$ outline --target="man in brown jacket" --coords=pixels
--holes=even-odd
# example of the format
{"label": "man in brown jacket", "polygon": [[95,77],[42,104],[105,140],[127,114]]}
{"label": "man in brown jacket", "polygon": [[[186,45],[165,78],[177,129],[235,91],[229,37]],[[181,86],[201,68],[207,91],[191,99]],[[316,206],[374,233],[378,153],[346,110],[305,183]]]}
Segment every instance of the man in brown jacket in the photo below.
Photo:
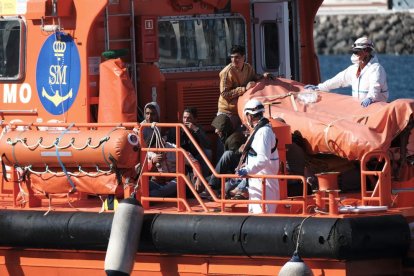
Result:
{"label": "man in brown jacket", "polygon": [[241,126],[241,121],[237,112],[237,105],[238,97],[244,94],[249,89],[255,85],[256,81],[262,78],[273,79],[272,75],[269,73],[265,73],[261,76],[256,74],[252,66],[245,62],[245,48],[240,45],[235,45],[231,48],[230,53],[231,63],[226,66],[220,73],[220,95],[218,103],[218,111],[217,115],[224,114],[228,115],[231,119],[234,130],[239,130]]}

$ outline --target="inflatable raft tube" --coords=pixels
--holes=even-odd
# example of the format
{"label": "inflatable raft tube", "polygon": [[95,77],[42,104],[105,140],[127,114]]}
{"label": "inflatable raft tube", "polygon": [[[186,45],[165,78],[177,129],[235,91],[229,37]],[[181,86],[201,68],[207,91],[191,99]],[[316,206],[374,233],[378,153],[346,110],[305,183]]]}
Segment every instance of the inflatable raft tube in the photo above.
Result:
{"label": "inflatable raft tube", "polygon": [[[269,217],[247,216],[205,215],[145,214],[139,242],[139,251],[143,253],[147,252],[177,255],[178,254],[215,255],[262,257],[261,256],[291,257],[295,249],[300,225],[304,217]],[[400,257],[405,255],[410,245],[410,232],[408,224],[402,215],[384,215],[380,216],[359,216],[344,218],[309,218],[303,223],[299,247],[301,258],[323,258],[345,260],[365,258],[369,259],[391,257]],[[52,212],[45,216],[39,211],[25,211],[4,210],[0,212],[0,246],[35,248],[52,248],[100,250],[105,251],[108,244],[113,214],[109,213],[61,212]]]}

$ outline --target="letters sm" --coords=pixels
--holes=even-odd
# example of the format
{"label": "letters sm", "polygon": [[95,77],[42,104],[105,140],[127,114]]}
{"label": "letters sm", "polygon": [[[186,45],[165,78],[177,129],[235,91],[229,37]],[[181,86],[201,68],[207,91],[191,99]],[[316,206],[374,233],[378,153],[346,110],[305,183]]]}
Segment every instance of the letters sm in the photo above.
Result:
{"label": "letters sm", "polygon": [[56,33],[49,36],[42,47],[38,58],[36,70],[36,87],[39,98],[44,108],[50,113],[54,115],[59,115],[65,113],[70,109],[76,98],[80,83],[80,59],[78,49],[71,36],[61,33]]}

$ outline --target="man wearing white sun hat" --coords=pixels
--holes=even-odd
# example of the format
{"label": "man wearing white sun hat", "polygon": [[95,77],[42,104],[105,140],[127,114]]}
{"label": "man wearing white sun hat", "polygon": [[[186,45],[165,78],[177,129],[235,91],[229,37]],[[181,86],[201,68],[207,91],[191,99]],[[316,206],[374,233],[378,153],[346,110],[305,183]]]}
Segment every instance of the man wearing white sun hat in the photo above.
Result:
{"label": "man wearing white sun hat", "polygon": [[307,85],[303,88],[308,89],[328,91],[336,88],[352,86],[352,96],[359,99],[363,107],[366,107],[375,102],[381,101],[386,102],[388,98],[388,89],[386,77],[386,73],[383,67],[379,64],[377,56],[375,54],[374,44],[371,40],[364,36],[356,40],[352,46],[352,52],[351,61],[353,64],[332,78],[327,80],[324,82],[317,85]]}

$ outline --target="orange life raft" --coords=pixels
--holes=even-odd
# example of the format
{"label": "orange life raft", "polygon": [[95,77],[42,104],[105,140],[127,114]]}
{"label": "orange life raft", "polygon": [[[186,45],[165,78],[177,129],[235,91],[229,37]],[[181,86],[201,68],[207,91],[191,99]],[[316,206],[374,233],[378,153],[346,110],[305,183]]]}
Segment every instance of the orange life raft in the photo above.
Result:
{"label": "orange life raft", "polygon": [[94,130],[80,130],[74,128],[69,130],[25,130],[21,131],[17,130],[10,131],[4,134],[0,141],[0,153],[5,164],[10,166],[19,165],[17,166],[50,167],[59,167],[61,162],[67,167],[93,167],[97,166],[102,167],[109,167],[114,164],[119,168],[129,168],[134,167],[137,163],[139,158],[138,135],[133,131],[120,128],[110,128]]}
{"label": "orange life raft", "polygon": [[[350,96],[320,91],[315,92],[317,98],[314,103],[306,103],[298,96],[304,91],[303,84],[290,80],[279,78],[273,81],[269,80],[261,81],[239,98],[238,105],[238,114],[244,119],[243,110],[244,105],[250,98],[255,98],[261,101],[267,106],[265,117],[282,117],[291,127],[291,131],[299,131],[308,143],[310,153],[324,153],[333,154],[351,160],[360,160],[365,153],[375,150],[380,150],[387,152],[391,147],[391,142],[403,131],[410,131],[413,137],[412,125],[413,125],[414,99],[399,99],[389,103],[379,102],[374,103],[366,108],[362,107],[358,99]],[[406,147],[409,150],[414,148],[414,141],[411,136]],[[407,156],[413,154],[414,152],[408,152]]]}

